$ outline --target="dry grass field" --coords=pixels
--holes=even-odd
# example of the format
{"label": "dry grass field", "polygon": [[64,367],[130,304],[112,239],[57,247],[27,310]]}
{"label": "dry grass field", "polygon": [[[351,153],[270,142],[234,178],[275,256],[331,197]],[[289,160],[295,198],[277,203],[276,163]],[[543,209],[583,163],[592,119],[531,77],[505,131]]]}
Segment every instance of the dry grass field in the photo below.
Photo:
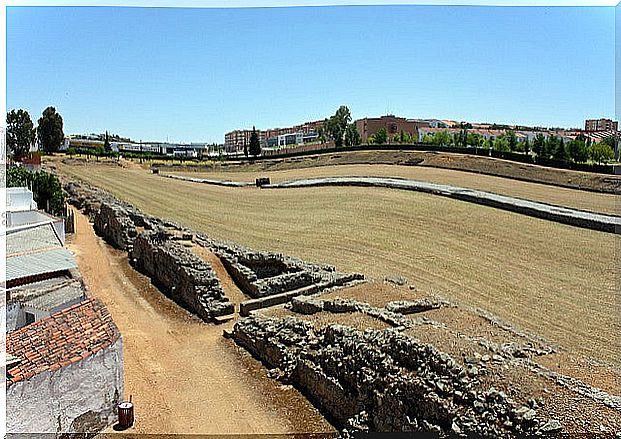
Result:
{"label": "dry grass field", "polygon": [[567,226],[487,207],[420,193],[376,188],[344,188],[332,187],[283,190],[261,190],[254,188],[228,188],[178,181],[155,176],[142,169],[126,169],[116,166],[65,165],[56,161],[57,168],[63,173],[106,189],[148,213],[172,219],[216,238],[235,241],[254,248],[283,252],[313,261],[330,263],[345,271],[359,271],[371,276],[404,275],[421,290],[429,291],[451,299],[483,308],[522,328],[596,359],[621,366],[619,302],[615,253],[615,235]]}
{"label": "dry grass field", "polygon": [[619,214],[619,206],[616,206],[616,195],[592,192],[509,179],[500,177],[446,169],[416,166],[383,165],[356,164],[358,165],[337,165],[274,171],[230,171],[215,170],[211,172],[183,172],[171,171],[170,173],[202,178],[221,179],[241,181],[252,181],[259,176],[270,177],[272,182],[279,182],[293,179],[334,176],[353,176],[398,177],[481,190],[558,205],[584,210],[613,214]]}

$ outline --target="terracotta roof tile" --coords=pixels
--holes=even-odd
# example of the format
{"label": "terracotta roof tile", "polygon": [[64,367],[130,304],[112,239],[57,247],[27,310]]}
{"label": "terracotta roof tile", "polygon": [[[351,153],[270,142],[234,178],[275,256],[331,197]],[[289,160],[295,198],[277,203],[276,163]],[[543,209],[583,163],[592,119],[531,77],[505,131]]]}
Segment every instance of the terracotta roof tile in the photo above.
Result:
{"label": "terracotta roof tile", "polygon": [[11,376],[10,382],[15,382],[26,379],[47,370],[53,371],[88,357],[96,352],[109,346],[119,338],[120,334],[105,306],[100,300],[90,298],[45,318],[6,335],[6,351],[23,361],[8,371]]}

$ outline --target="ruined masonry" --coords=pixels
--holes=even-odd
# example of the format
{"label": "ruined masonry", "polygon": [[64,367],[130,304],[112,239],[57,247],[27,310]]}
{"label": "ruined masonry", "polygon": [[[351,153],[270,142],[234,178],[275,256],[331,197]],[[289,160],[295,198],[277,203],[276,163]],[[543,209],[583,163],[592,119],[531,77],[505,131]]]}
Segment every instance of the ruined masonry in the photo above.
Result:
{"label": "ruined masonry", "polygon": [[80,209],[92,219],[95,231],[114,247],[126,251],[133,267],[151,278],[152,282],[167,296],[205,321],[210,322],[234,313],[234,306],[224,294],[220,281],[209,263],[193,253],[189,248],[195,245],[208,249],[220,258],[227,271],[240,288],[251,300],[241,305],[242,313],[246,315],[250,310],[286,302],[298,295],[313,294],[339,286],[348,285],[363,280],[365,276],[355,273],[345,274],[337,272],[333,266],[313,264],[277,253],[254,251],[236,244],[217,241],[172,222],[146,215],[128,203],[124,203],[104,191],[79,183],[69,182],[64,185],[69,203]]}

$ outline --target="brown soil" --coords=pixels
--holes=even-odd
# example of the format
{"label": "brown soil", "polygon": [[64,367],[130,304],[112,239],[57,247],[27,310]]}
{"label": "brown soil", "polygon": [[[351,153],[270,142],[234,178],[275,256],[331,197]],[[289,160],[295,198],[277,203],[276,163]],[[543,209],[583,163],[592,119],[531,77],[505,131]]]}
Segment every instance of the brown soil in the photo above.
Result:
{"label": "brown soil", "polygon": [[499,194],[584,210],[612,214],[621,214],[619,208],[616,204],[616,196],[612,194],[599,193],[554,186],[537,183],[513,180],[506,178],[465,172],[454,170],[428,167],[414,166],[360,164],[356,165],[322,166],[318,167],[278,171],[252,172],[175,172],[175,174],[203,178],[243,181],[251,181],[260,176],[269,177],[272,182],[278,182],[306,178],[351,176],[397,177],[486,191]]}
{"label": "brown soil", "polygon": [[111,249],[95,235],[85,216],[76,213],[77,234],[70,244],[70,248],[75,254],[90,295],[100,298],[107,306],[123,337],[124,353],[125,396],[133,395],[136,412],[136,424],[128,433],[213,434],[280,434],[300,432],[326,432],[334,430],[308,401],[292,388],[279,385],[266,377],[266,373],[259,363],[222,336],[223,326],[206,325],[169,300],[150,284],[149,280],[132,269],[125,253]]}
{"label": "brown soil", "polygon": [[618,277],[615,268],[616,235],[573,227],[487,207],[420,193],[379,188],[338,188],[334,187],[273,190],[211,186],[162,178],[144,171],[108,166],[68,166],[59,163],[59,170],[72,178],[81,179],[105,189],[149,214],[171,219],[216,239],[231,240],[258,250],[268,250],[296,256],[309,261],[333,264],[341,271],[354,271],[378,278],[391,275],[403,275],[420,290],[489,311],[512,324],[593,358],[621,365]]}

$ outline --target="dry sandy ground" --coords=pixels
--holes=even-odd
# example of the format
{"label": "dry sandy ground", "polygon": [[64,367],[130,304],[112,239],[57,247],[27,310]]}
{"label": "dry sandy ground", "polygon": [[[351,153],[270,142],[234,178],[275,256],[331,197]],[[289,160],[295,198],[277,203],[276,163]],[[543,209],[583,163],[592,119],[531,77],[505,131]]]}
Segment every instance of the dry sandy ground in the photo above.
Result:
{"label": "dry sandy ground", "polygon": [[359,271],[371,276],[403,275],[422,290],[434,292],[453,300],[480,307],[519,327],[595,358],[621,365],[618,277],[618,259],[615,255],[616,235],[568,226],[496,209],[425,194],[379,188],[311,188],[284,190],[261,190],[254,188],[227,188],[166,179],[140,170],[127,170],[113,166],[68,166],[58,164],[62,172],[106,189],[148,213],[177,221],[217,239],[231,240],[258,250],[271,250],[300,257],[307,260],[332,264],[343,271]]}
{"label": "dry sandy ground", "polygon": [[[360,151],[322,154],[241,163],[237,162],[224,162],[211,164],[225,171],[238,171],[259,172],[335,165],[358,164],[386,164],[395,165],[422,162],[419,166],[459,170],[537,182],[573,188],[589,189],[609,193],[618,193],[621,188],[621,176],[568,170],[527,164],[481,156],[440,152],[426,152],[391,150],[373,150],[369,151]],[[173,165],[177,169],[195,170],[205,166],[190,162],[182,165]]]}
{"label": "dry sandy ground", "polygon": [[112,249],[96,236],[84,215],[76,213],[77,233],[69,248],[76,253],[79,268],[91,295],[103,300],[122,334],[124,347],[125,398],[132,394],[135,407],[136,424],[128,433],[213,434],[279,434],[297,432],[311,432],[334,431],[331,427],[309,403],[295,390],[283,387],[268,379],[259,364],[221,335],[224,327],[204,324],[169,300],[129,266],[126,254]]}
{"label": "dry sandy ground", "polygon": [[416,166],[382,165],[349,165],[327,166],[289,170],[252,172],[220,171],[216,170],[211,172],[169,172],[179,175],[186,175],[194,177],[241,181],[253,181],[258,177],[269,177],[273,182],[316,177],[351,176],[399,177],[435,183],[482,190],[505,195],[590,211],[615,214],[621,214],[619,206],[616,206],[616,195],[592,192],[547,185],[467,172],[446,169]]}

